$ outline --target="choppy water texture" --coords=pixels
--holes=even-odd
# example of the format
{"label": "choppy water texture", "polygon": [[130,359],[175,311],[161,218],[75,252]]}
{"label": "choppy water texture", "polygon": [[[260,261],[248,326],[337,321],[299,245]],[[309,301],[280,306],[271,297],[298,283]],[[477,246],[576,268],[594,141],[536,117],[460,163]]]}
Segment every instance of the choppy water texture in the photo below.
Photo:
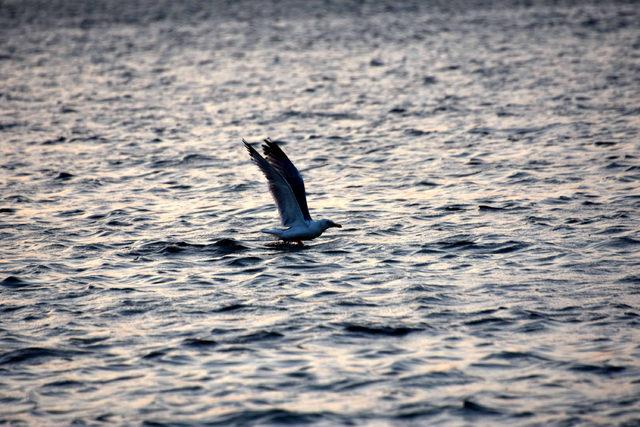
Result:
{"label": "choppy water texture", "polygon": [[[640,8],[633,4],[420,3],[416,4],[275,2],[271,3],[105,2],[0,1],[0,421],[18,424],[179,424],[244,425],[261,424],[373,425],[638,423],[640,419],[640,187]],[[241,136],[254,141],[267,136],[280,141],[306,177],[312,215],[344,223],[301,249],[274,245],[259,229],[277,225],[277,215],[264,181],[240,143]]]}

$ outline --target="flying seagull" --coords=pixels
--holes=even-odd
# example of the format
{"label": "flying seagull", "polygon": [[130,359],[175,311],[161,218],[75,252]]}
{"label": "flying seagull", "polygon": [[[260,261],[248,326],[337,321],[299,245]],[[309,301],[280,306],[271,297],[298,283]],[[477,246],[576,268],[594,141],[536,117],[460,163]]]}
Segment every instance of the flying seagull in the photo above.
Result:
{"label": "flying seagull", "polygon": [[312,220],[308,209],[303,179],[298,170],[278,145],[267,138],[262,146],[264,157],[242,138],[242,140],[253,161],[260,169],[267,179],[270,191],[277,205],[282,225],[287,229],[265,229],[260,231],[276,236],[282,240],[302,244],[302,240],[311,240],[319,236],[330,227],[342,228],[342,226],[328,219]]}

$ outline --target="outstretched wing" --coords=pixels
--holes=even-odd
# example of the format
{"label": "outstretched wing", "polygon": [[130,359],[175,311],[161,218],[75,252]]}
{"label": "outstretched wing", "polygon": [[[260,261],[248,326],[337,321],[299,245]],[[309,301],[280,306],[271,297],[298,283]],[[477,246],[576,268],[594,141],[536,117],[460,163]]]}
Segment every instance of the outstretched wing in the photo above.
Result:
{"label": "outstretched wing", "polygon": [[298,222],[302,222],[304,218],[297,200],[291,187],[283,175],[268,162],[248,143],[244,139],[242,140],[250,155],[253,161],[261,170],[267,179],[270,190],[278,208],[282,224],[288,228]]}
{"label": "outstretched wing", "polygon": [[264,140],[263,151],[266,159],[271,165],[277,171],[285,178],[292,190],[305,220],[311,220],[307,203],[304,182],[302,177],[298,170],[278,145],[268,138]]}

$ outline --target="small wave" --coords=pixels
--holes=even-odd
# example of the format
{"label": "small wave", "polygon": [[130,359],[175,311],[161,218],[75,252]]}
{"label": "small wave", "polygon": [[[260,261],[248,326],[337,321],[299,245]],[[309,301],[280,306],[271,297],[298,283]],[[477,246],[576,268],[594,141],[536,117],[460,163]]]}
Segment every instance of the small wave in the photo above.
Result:
{"label": "small wave", "polygon": [[355,324],[347,324],[342,326],[346,332],[361,335],[387,336],[402,337],[411,333],[424,331],[424,328],[418,328],[402,326],[386,326],[382,325],[378,326],[370,326]]}
{"label": "small wave", "polygon": [[433,181],[427,180],[422,180],[418,182],[415,185],[419,186],[434,187],[441,185]]}
{"label": "small wave", "polygon": [[65,388],[80,387],[85,385],[85,383],[80,381],[70,380],[58,380],[60,381],[55,381],[47,383],[43,385],[43,388]]}
{"label": "small wave", "polygon": [[72,174],[67,172],[59,172],[57,176],[56,175],[55,180],[60,181],[65,181],[69,180],[75,176],[75,175]]}
{"label": "small wave", "polygon": [[15,122],[0,122],[0,131],[6,130],[9,129],[23,125],[21,124],[23,123]]}
{"label": "small wave", "polygon": [[411,136],[416,137],[428,135],[434,133],[431,131],[424,131],[419,129],[413,128],[408,128],[403,131],[403,132],[405,136]]}
{"label": "small wave", "polygon": [[238,337],[232,340],[233,343],[240,344],[247,344],[257,342],[267,341],[278,340],[284,337],[282,333],[274,331],[257,331],[259,332],[252,333]]}
{"label": "small wave", "polygon": [[500,415],[503,413],[496,409],[488,407],[489,406],[482,405],[471,400],[465,399],[463,402],[462,409],[467,412],[470,412],[478,414],[487,415]]}
{"label": "small wave", "polygon": [[493,131],[494,133],[494,129],[486,127],[475,127],[468,130],[468,133],[473,134],[481,135],[483,136],[490,135]]}
{"label": "small wave", "polygon": [[181,254],[191,254],[195,255],[200,254],[210,254],[225,255],[240,252],[248,249],[247,247],[238,242],[233,239],[224,238],[213,243],[207,244],[191,243],[183,241],[158,241],[146,243],[142,245],[138,248],[130,251],[129,255],[141,256],[157,254],[161,255],[170,256]]}
{"label": "small wave", "polygon": [[[343,419],[335,414],[327,412],[300,412],[274,408],[262,410],[244,410],[220,416],[206,424],[210,426],[235,426],[258,425],[310,425],[321,421],[328,425],[346,425],[345,423],[351,424],[347,419]],[[159,425],[152,421],[145,421],[144,425],[153,426]]]}
{"label": "small wave", "polygon": [[237,311],[249,308],[252,307],[247,305],[239,303],[232,303],[234,304],[225,305],[217,309],[213,310],[213,312],[223,313],[226,312]]}
{"label": "small wave", "polygon": [[252,266],[263,261],[263,259],[258,257],[252,256],[245,256],[247,257],[242,257],[236,258],[227,263],[229,266],[238,267],[245,267]]}
{"label": "small wave", "polygon": [[308,119],[317,118],[326,118],[338,121],[341,120],[362,120],[361,116],[352,113],[336,112],[329,112],[315,111],[306,112],[294,110],[286,111],[280,115],[279,120],[283,121],[293,117],[298,118]]}
{"label": "small wave", "polygon": [[57,358],[70,359],[72,355],[81,354],[85,352],[60,350],[37,347],[30,347],[11,351],[0,355],[0,365],[11,365],[19,363],[27,363],[36,362],[41,359],[52,358]]}
{"label": "small wave", "polygon": [[59,136],[61,137],[46,140],[40,143],[42,145],[54,145],[66,142],[67,140],[67,138],[63,136]]}
{"label": "small wave", "polygon": [[597,141],[592,144],[596,146],[597,147],[611,147],[617,144],[617,142],[613,141]]}
{"label": "small wave", "polygon": [[210,156],[197,153],[189,153],[180,158],[159,159],[155,159],[149,162],[149,167],[153,169],[161,169],[179,167],[184,166],[205,165],[210,164],[216,160]]}
{"label": "small wave", "polygon": [[640,284],[640,274],[636,275],[631,275],[625,276],[617,281],[619,282],[617,283],[623,283]]}
{"label": "small wave", "polygon": [[4,198],[4,200],[17,203],[29,203],[34,201],[28,197],[23,195],[16,194],[14,195],[8,196]]}
{"label": "small wave", "polygon": [[424,76],[422,81],[424,85],[432,85],[437,83],[438,81],[438,80],[435,76],[427,75],[429,76]]}
{"label": "small wave", "polygon": [[456,369],[452,369],[441,371],[435,371],[417,375],[412,371],[415,366],[410,365],[408,366],[395,367],[394,371],[406,372],[400,379],[400,383],[404,386],[409,387],[432,388],[447,386],[468,384],[478,379],[477,378],[464,373],[463,371]]}
{"label": "small wave", "polygon": [[492,360],[496,359],[501,360],[536,360],[542,362],[546,362],[550,360],[550,359],[532,352],[506,351],[502,351],[497,353],[491,354],[483,358],[483,360]]}
{"label": "small wave", "polygon": [[568,368],[573,371],[598,374],[607,376],[625,371],[626,367],[622,366],[605,364],[601,365],[587,364],[576,364]]}
{"label": "small wave", "polygon": [[71,138],[70,137],[69,142],[92,142],[105,143],[110,141],[106,138],[100,135],[94,134],[95,135],[82,136]]}
{"label": "small wave", "polygon": [[614,249],[630,249],[640,245],[640,240],[637,239],[630,236],[622,236],[620,237],[616,237],[597,244],[596,247],[602,247]]}
{"label": "small wave", "polygon": [[16,276],[8,276],[0,282],[0,285],[9,288],[15,288],[17,289],[31,286],[31,284],[23,280]]}
{"label": "small wave", "polygon": [[504,211],[505,209],[505,208],[493,206],[485,205],[479,205],[478,207],[480,211]]}
{"label": "small wave", "polygon": [[489,316],[487,317],[483,317],[478,319],[474,319],[464,322],[464,324],[470,326],[487,325],[489,324],[495,326],[504,326],[511,325],[513,322],[510,320],[497,317]]}
{"label": "small wave", "polygon": [[437,208],[437,209],[442,211],[451,212],[466,211],[469,207],[469,205],[463,204],[450,204]]}
{"label": "small wave", "polygon": [[207,246],[215,248],[215,251],[226,254],[238,252],[243,251],[249,249],[240,243],[233,239],[227,238],[223,238]]}
{"label": "small wave", "polygon": [[164,356],[169,353],[169,350],[165,349],[160,349],[158,350],[154,350],[142,356],[143,359],[147,359],[150,360],[159,358]]}
{"label": "small wave", "polygon": [[456,250],[472,251],[480,253],[499,254],[514,252],[528,248],[530,245],[526,242],[511,240],[500,242],[494,242],[481,244],[466,236],[460,235],[462,236],[456,236],[442,240],[423,246],[422,251],[435,248],[446,251]]}
{"label": "small wave", "polygon": [[187,347],[196,348],[208,348],[213,347],[218,345],[218,342],[209,339],[199,338],[188,338],[182,341],[182,345]]}
{"label": "small wave", "polygon": [[197,153],[186,154],[181,160],[180,163],[183,164],[189,164],[206,162],[210,162],[216,159],[213,158],[213,157]]}

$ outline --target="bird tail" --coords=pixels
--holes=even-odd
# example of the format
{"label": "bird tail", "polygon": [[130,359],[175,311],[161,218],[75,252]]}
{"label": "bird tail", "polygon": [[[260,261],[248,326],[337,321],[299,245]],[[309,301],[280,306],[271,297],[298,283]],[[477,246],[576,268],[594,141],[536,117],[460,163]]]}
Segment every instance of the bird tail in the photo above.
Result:
{"label": "bird tail", "polygon": [[275,235],[273,236],[281,237],[281,234],[286,230],[278,229],[262,229],[261,232],[268,234]]}

